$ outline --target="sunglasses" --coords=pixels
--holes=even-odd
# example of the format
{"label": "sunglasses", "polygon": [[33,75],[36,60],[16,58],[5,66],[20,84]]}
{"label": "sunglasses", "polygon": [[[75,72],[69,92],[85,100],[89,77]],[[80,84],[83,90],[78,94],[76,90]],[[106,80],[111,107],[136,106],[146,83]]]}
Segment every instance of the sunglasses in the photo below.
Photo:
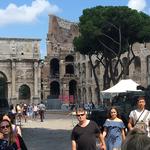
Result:
{"label": "sunglasses", "polygon": [[86,115],[84,114],[86,113],[82,114],[77,114],[76,116],[78,117]]}
{"label": "sunglasses", "polygon": [[7,125],[5,126],[1,126],[0,128],[3,129],[11,127],[9,126],[11,125]]}

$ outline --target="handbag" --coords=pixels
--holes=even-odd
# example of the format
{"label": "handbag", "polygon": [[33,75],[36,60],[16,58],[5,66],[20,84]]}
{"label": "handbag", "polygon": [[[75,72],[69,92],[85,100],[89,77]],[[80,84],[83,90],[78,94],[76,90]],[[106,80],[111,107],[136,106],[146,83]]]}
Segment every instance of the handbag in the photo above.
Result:
{"label": "handbag", "polygon": [[140,121],[142,122],[137,122],[135,126],[134,127],[139,129],[145,132],[146,132],[147,126],[144,122]]}
{"label": "handbag", "polygon": [[139,121],[140,117],[141,117],[145,110],[143,110],[143,111],[140,115],[138,119],[136,121],[134,125],[134,127],[142,130],[145,132],[147,132],[147,126],[145,122],[147,117],[149,113],[149,112],[148,110],[144,117],[142,121]]}

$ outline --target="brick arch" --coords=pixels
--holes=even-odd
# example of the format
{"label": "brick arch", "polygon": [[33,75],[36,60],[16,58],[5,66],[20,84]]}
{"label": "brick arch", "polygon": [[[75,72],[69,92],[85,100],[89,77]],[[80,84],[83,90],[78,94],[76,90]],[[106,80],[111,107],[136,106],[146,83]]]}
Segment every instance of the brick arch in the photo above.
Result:
{"label": "brick arch", "polygon": [[52,81],[50,84],[50,96],[53,98],[58,98],[60,94],[60,85],[58,81]]}

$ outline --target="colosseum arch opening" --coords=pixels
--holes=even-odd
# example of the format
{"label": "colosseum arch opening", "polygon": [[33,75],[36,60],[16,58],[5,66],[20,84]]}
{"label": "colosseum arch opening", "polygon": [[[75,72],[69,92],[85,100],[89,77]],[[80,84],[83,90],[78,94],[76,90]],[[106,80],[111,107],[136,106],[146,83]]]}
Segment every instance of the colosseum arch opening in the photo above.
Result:
{"label": "colosseum arch opening", "polygon": [[55,58],[51,60],[50,63],[50,73],[51,77],[59,77],[59,60]]}
{"label": "colosseum arch opening", "polygon": [[69,55],[65,57],[65,62],[74,62],[74,57],[71,55]]}
{"label": "colosseum arch opening", "polygon": [[76,103],[77,101],[77,82],[75,80],[71,80],[69,83],[69,102],[72,103]]}
{"label": "colosseum arch opening", "polygon": [[135,55],[134,62],[135,72],[137,73],[141,73],[141,61],[140,57],[136,56]]}
{"label": "colosseum arch opening", "polygon": [[74,66],[72,64],[68,64],[67,66],[66,64],[66,74],[74,74]]}
{"label": "colosseum arch opening", "polygon": [[147,58],[147,70],[149,76],[150,74],[150,55],[148,55]]}
{"label": "colosseum arch opening", "polygon": [[57,81],[53,81],[52,83],[51,81],[50,88],[50,98],[59,98],[60,92],[60,86],[58,82]]}

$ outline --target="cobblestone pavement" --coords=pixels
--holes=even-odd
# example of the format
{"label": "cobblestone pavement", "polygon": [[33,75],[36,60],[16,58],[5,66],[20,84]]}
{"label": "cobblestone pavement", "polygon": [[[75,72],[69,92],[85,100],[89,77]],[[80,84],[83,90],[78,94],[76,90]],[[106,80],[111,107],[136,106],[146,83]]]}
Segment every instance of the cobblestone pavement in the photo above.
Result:
{"label": "cobblestone pavement", "polygon": [[70,115],[62,114],[52,114],[48,113],[50,114],[46,114],[44,121],[45,122],[40,122],[39,118],[35,121],[28,120],[26,124],[25,122],[24,124],[24,120],[22,124],[23,138],[28,148],[28,150],[71,150],[71,142],[70,137],[73,126],[76,122],[75,118]]}

